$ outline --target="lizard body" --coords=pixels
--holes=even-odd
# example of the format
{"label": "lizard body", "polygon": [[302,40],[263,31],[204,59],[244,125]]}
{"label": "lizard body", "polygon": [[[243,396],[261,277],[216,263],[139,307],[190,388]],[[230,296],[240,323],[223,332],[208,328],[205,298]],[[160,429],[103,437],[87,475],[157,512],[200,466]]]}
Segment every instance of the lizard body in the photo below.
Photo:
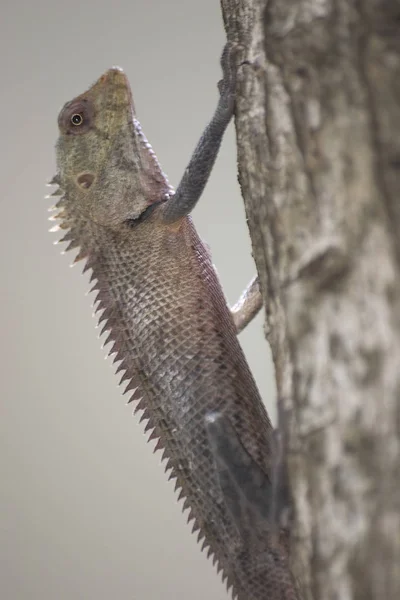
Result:
{"label": "lizard body", "polygon": [[[86,259],[85,269],[91,269],[100,322],[108,335],[112,353],[133,400],[137,400],[136,410],[143,410],[141,418],[167,460],[166,467],[190,510],[189,517],[203,542],[239,600],[295,599],[282,541],[275,542],[268,526],[267,509],[271,487],[269,477],[272,465],[272,427],[237,338],[237,327],[225,299],[208,252],[197,234],[189,214],[205,185],[225,129],[233,112],[234,83],[229,62],[233,59],[225,54],[222,60],[224,78],[220,85],[220,99],[216,114],[202,137],[176,192],[170,186],[136,119],[128,80],[119,68],[110,69],[86,92],[65,105],[59,116],[60,135],[57,144],[58,172],[53,181],[59,185],[58,216],[70,248],[80,247],[76,260]],[[243,463],[248,466],[245,493],[239,493]],[[230,443],[225,458],[221,445],[227,430]],[[229,464],[231,455],[237,459],[233,466]]]}

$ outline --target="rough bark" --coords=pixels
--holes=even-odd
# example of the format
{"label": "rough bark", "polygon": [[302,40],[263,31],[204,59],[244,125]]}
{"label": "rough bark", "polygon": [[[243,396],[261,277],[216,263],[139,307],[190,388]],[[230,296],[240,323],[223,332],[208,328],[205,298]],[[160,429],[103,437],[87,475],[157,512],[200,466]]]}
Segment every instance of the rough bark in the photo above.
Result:
{"label": "rough bark", "polygon": [[292,570],[300,582],[304,599],[400,599],[400,3],[392,0],[221,0],[228,38],[243,46],[236,115],[239,175],[265,303],[266,331],[273,353],[295,519],[291,547]]}

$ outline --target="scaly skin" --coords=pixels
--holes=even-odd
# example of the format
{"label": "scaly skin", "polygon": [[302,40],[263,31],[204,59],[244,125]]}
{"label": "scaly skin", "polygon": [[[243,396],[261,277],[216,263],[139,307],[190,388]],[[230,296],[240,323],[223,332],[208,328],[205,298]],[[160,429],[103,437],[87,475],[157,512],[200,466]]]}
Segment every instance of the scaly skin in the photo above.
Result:
{"label": "scaly skin", "polygon": [[57,145],[58,173],[53,181],[61,187],[54,193],[62,195],[57,205],[61,228],[68,230],[63,239],[70,241],[69,248],[79,247],[78,260],[84,258],[95,282],[100,319],[112,345],[111,351],[135,400],[152,438],[158,438],[158,448],[163,448],[167,464],[185,501],[204,548],[208,546],[238,600],[284,599],[292,600],[296,598],[282,542],[274,539],[265,512],[234,489],[240,477],[229,479],[229,466],[224,459],[218,460],[218,423],[225,423],[238,449],[237,453],[255,474],[249,490],[261,496],[258,506],[268,506],[272,460],[272,427],[237,339],[236,329],[207,250],[199,238],[189,216],[177,217],[171,206],[174,194],[136,120],[128,81],[121,70],[114,68],[105,73],[88,91],[66,104],[59,116],[60,136]]}

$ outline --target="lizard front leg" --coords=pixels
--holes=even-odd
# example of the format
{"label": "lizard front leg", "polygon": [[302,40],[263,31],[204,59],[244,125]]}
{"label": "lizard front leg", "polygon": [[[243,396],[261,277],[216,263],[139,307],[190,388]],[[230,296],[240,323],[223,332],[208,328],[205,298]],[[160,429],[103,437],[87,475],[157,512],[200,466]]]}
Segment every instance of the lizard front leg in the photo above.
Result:
{"label": "lizard front leg", "polygon": [[236,328],[238,334],[249,324],[258,313],[261,308],[263,301],[259,285],[259,281],[256,275],[250,282],[234,306],[230,309]]}
{"label": "lizard front leg", "polygon": [[174,195],[164,203],[163,210],[160,219],[167,223],[173,223],[191,212],[202,194],[218,154],[224,133],[233,115],[235,102],[236,78],[236,47],[228,44],[224,48],[221,59],[221,65],[223,72],[223,78],[218,85],[220,96],[216,110],[211,120],[205,129],[195,149],[188,165]]}

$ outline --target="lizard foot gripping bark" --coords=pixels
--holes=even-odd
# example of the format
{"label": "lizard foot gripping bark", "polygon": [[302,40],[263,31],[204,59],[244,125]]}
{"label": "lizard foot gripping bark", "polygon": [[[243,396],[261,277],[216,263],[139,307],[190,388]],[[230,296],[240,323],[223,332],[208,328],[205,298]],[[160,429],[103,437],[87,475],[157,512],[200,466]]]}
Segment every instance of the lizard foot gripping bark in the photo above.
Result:
{"label": "lizard foot gripping bark", "polygon": [[[189,215],[201,194],[216,158],[223,134],[233,114],[235,92],[236,52],[227,46],[222,57],[223,78],[219,85],[220,97],[215,114],[204,132],[176,191],[171,187],[142,131],[137,119],[127,78],[119,68],[111,68],[87,91],[66,104],[60,113],[57,152],[58,172],[52,182],[60,187],[53,194],[61,196],[55,208],[69,248],[80,248],[75,260],[85,259],[85,270],[91,269],[100,322],[112,345],[110,350],[131,396],[152,439],[158,438],[157,448],[164,448],[166,467],[190,510],[189,520],[194,519],[193,526],[239,600],[294,599],[295,594],[283,544],[272,535],[268,525],[267,510],[271,489],[269,480],[272,464],[272,427],[238,341],[235,322],[227,305],[208,252],[198,236]],[[239,317],[238,328],[244,326]]]}

